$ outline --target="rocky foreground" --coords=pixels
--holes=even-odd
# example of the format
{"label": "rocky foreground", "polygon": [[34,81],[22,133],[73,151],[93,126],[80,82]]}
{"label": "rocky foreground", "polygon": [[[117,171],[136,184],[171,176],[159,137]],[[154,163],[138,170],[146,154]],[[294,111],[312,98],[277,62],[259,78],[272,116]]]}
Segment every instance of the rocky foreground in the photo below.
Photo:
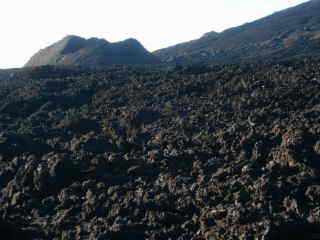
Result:
{"label": "rocky foreground", "polygon": [[0,87],[0,234],[2,239],[164,239],[194,240],[239,239],[320,239],[320,62],[312,59],[271,65],[216,66],[175,68],[117,67],[96,71],[75,70],[44,67],[3,74]]}

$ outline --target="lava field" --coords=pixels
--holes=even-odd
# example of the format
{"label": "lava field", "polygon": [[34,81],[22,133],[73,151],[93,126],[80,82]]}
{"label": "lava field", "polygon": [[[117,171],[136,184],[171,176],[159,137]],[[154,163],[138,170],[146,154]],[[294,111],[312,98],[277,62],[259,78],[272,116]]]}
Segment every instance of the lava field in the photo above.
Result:
{"label": "lava field", "polygon": [[173,67],[161,66],[154,67],[116,66],[98,70],[70,69],[55,67],[40,67],[0,74],[0,234],[2,239],[46,239],[65,240],[69,239],[198,240],[240,239],[244,240],[293,239],[320,239],[320,60],[304,59],[271,64]]}

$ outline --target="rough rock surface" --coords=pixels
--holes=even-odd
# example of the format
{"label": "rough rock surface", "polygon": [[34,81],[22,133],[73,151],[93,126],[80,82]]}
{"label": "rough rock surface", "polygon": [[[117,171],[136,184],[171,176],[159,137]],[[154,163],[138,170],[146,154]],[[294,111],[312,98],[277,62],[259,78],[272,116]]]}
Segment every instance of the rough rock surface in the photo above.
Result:
{"label": "rough rock surface", "polygon": [[270,65],[236,65],[175,68],[115,67],[97,71],[69,70],[49,67],[29,70],[0,81],[0,235],[6,239],[177,239],[181,240],[252,239],[315,239],[320,233],[320,62],[309,59]]}

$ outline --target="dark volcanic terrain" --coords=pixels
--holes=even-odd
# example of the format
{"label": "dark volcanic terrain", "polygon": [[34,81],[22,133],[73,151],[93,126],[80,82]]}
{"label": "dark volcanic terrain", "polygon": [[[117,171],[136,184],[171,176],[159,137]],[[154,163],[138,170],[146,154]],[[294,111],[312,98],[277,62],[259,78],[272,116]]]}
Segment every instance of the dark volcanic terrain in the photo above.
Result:
{"label": "dark volcanic terrain", "polygon": [[196,40],[156,51],[154,54],[165,62],[172,63],[188,64],[203,63],[212,63],[217,64],[265,61],[283,60],[295,57],[308,56],[315,56],[320,54],[320,0],[312,0],[303,4],[276,13],[266,17],[241,26],[228,29],[220,33],[211,32]]}
{"label": "dark volcanic terrain", "polygon": [[145,67],[121,66],[92,71],[76,68],[44,67],[25,69],[0,73],[0,233],[2,239],[157,239],[202,240],[231,239],[319,239],[320,229],[320,61],[307,59],[270,65],[234,65],[191,67]]}

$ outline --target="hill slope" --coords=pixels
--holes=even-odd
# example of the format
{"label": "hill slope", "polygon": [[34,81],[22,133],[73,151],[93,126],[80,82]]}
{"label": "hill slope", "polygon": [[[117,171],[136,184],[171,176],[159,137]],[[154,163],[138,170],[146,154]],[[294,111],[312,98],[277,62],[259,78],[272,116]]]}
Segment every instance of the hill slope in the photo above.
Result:
{"label": "hill slope", "polygon": [[218,63],[232,63],[237,62],[263,60],[267,59],[272,60],[284,59],[304,55],[315,55],[320,53],[320,0],[315,0],[299,5],[247,24],[226,30],[219,34],[207,34],[199,39],[157,51],[154,54],[166,62],[187,63],[201,63],[205,62]]}
{"label": "hill slope", "polygon": [[25,66],[30,67],[46,65],[70,65],[92,67],[101,67],[114,64],[152,64],[160,62],[150,53],[135,39],[130,39],[120,42],[114,43],[110,43],[103,39],[92,38],[86,39],[76,36],[68,36],[63,39],[46,48],[41,50],[32,57]]}

